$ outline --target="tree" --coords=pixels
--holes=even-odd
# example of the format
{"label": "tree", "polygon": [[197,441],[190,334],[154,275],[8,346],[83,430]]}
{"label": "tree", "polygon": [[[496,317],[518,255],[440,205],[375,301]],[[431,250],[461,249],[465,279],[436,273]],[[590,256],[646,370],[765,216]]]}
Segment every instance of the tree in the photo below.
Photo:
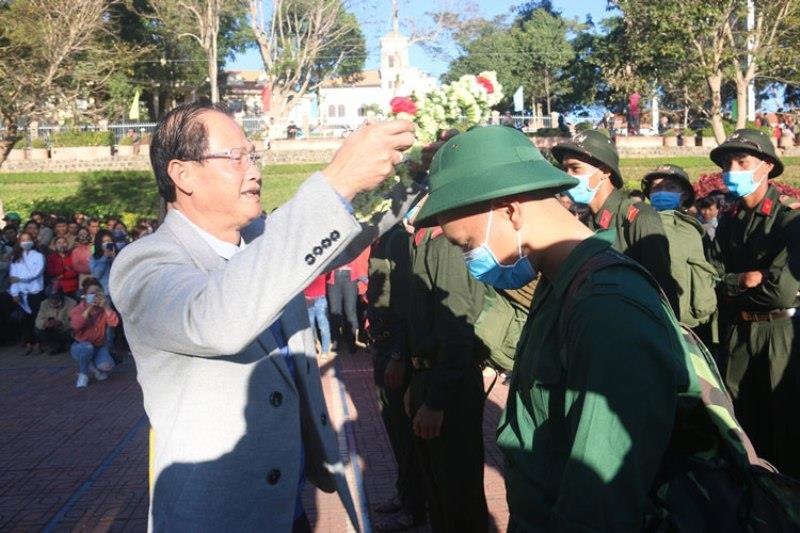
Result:
{"label": "tree", "polygon": [[366,56],[365,41],[357,20],[341,0],[273,0],[269,9],[264,9],[263,0],[248,0],[251,26],[265,69],[272,100],[271,115],[284,116],[306,94],[317,90],[323,82],[336,77],[353,78],[361,72]]}
{"label": "tree", "polygon": [[67,114],[76,120],[83,116],[98,117],[106,112],[109,86],[118,74],[130,72],[131,64],[141,55],[141,50],[124,44],[118,39],[119,23],[109,12],[109,6],[116,3],[112,0],[17,0],[0,4],[0,112],[5,128],[0,141],[0,166],[19,137],[21,121]]}
{"label": "tree", "polygon": [[677,0],[664,0],[657,2],[645,0],[613,0],[623,13],[626,38],[625,55],[618,58],[635,66],[663,85],[668,75],[671,85],[681,85],[687,102],[693,99],[692,95],[699,79],[704,81],[707,96],[705,107],[717,140],[722,141],[725,137],[722,118],[727,84],[735,85],[738,106],[737,127],[744,127],[746,122],[747,94],[748,85],[759,77],[775,76],[786,71],[787,65],[796,65],[798,60],[797,44],[800,40],[800,2],[796,0],[753,0],[755,15],[753,27],[749,31],[747,22],[748,0],[722,0],[714,2],[685,2]]}
{"label": "tree", "polygon": [[722,117],[723,105],[723,84],[725,80],[725,69],[733,60],[734,55],[727,44],[726,26],[739,8],[742,0],[723,0],[716,2],[687,2],[676,0],[664,0],[657,2],[645,0],[613,0],[623,13],[627,57],[644,73],[649,73],[651,82],[656,83],[660,73],[671,76],[671,69],[680,64],[685,67],[680,73],[687,77],[693,73],[702,75],[708,92],[708,114],[715,137],[720,143],[725,137]]}
{"label": "tree", "polygon": [[747,18],[747,2],[740,1],[729,19],[725,21],[724,30],[727,43],[731,50],[730,67],[735,81],[738,112],[736,124],[737,128],[745,128],[748,90],[749,84],[759,76],[768,76],[784,71],[787,65],[796,66],[799,59],[797,48],[800,43],[800,2],[796,0],[753,0],[754,13],[752,29],[748,29]]}
{"label": "tree", "polygon": [[570,85],[564,76],[564,70],[574,58],[575,52],[567,37],[568,32],[582,29],[575,21],[569,21],[540,7],[531,13],[529,19],[508,24],[501,19],[485,21],[480,25],[473,25],[466,39],[457,40],[462,49],[461,55],[451,63],[445,80],[456,79],[464,74],[472,74],[485,70],[495,70],[498,74],[498,81],[510,90],[501,105],[508,105],[515,88],[522,85],[525,91],[536,101],[542,101],[549,115],[553,100],[568,93]]}
{"label": "tree", "polygon": [[[155,119],[184,100],[197,98],[197,93],[211,95],[211,87],[206,53],[195,38],[180,37],[175,28],[166,26],[157,16],[149,0],[126,0],[124,4],[115,6],[114,11],[122,27],[121,38],[132,45],[145,47],[147,52],[135,65],[133,74],[122,88],[129,104],[135,91],[140,88],[142,101],[147,106],[150,116]],[[241,52],[252,43],[252,34],[241,13],[221,16],[218,43],[218,58],[233,57],[234,52]],[[220,91],[224,92],[223,61],[218,61],[217,68]]]}
{"label": "tree", "polygon": [[167,31],[174,34],[179,39],[188,38],[194,40],[201,48],[205,55],[207,76],[210,86],[210,95],[212,102],[218,102],[220,98],[219,84],[220,50],[220,37],[226,33],[221,30],[226,26],[245,27],[246,7],[243,0],[149,0],[153,15],[149,15],[146,11],[140,11],[143,15],[158,19]]}
{"label": "tree", "polygon": [[529,19],[522,22],[521,26],[512,31],[516,52],[512,59],[515,71],[527,78],[527,85],[532,95],[544,98],[547,115],[551,113],[552,95],[560,95],[568,92],[569,82],[561,76],[563,70],[575,56],[575,51],[566,37],[571,25],[564,19],[541,8],[534,10]]}

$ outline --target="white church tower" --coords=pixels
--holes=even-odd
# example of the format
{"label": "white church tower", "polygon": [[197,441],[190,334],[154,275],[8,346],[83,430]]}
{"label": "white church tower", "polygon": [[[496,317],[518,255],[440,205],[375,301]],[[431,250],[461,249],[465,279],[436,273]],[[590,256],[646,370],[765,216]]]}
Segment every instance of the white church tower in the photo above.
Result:
{"label": "white church tower", "polygon": [[395,95],[407,93],[402,89],[409,81],[408,77],[410,64],[409,59],[409,40],[399,32],[399,16],[397,0],[392,0],[392,31],[387,34],[380,39],[381,54],[380,73],[382,90],[388,94]]}

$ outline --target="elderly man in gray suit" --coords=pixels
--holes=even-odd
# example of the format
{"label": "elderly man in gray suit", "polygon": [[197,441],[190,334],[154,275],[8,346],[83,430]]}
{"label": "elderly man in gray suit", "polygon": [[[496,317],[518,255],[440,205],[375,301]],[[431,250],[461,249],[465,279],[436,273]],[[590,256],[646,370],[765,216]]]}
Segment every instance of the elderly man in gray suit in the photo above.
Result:
{"label": "elderly man in gray suit", "polygon": [[312,280],[335,264],[349,261],[401,218],[416,196],[418,188],[393,188],[393,209],[373,225],[358,224],[351,214],[350,200],[359,192],[375,189],[403,159],[401,151],[413,144],[413,124],[401,120],[367,126],[347,138],[326,169],[309,177],[291,200],[266,218],[261,217],[261,177],[254,150],[240,126],[218,105],[195,103],[180,106],[162,118],[151,141],[150,155],[159,191],[169,208],[164,222],[156,233],[127,246],[115,259],[110,282],[112,298],[124,320],[154,438],[154,466],[149,528],[155,531],[309,531],[309,525],[299,497],[306,480],[326,491],[337,491],[356,529],[357,519],[324,400],[314,344],[302,291]]}

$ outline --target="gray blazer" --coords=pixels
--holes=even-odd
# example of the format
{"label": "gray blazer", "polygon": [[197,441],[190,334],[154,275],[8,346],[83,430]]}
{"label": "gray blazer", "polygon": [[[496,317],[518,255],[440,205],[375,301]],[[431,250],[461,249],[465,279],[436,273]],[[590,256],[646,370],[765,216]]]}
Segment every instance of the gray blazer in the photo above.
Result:
{"label": "gray blazer", "polygon": [[[294,198],[265,219],[258,219],[241,233],[249,246],[226,263],[181,216],[170,212],[157,232],[125,247],[114,261],[110,282],[112,300],[122,316],[143,392],[144,406],[155,434],[154,485],[150,490],[150,531],[291,531],[297,487],[302,463],[305,479],[327,492],[337,490],[354,526],[358,528],[355,509],[345,480],[335,432],[331,427],[322,390],[314,343],[302,291],[316,276],[353,259],[377,237],[396,223],[417,195],[418,189],[393,188],[393,208],[374,225],[358,225],[322,174],[314,174],[302,186]],[[294,362],[296,380],[292,375],[268,327],[278,319]]]}

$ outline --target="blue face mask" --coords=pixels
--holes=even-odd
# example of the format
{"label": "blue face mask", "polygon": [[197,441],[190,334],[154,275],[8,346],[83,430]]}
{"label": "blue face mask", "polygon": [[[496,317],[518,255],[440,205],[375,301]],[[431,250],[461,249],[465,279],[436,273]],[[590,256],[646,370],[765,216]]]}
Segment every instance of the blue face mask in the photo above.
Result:
{"label": "blue face mask", "polygon": [[517,239],[519,259],[512,265],[502,265],[497,259],[487,244],[490,234],[493,211],[490,211],[486,234],[486,240],[479,247],[464,253],[464,259],[468,270],[472,276],[483,283],[502,289],[516,289],[526,285],[533,280],[536,274],[528,258],[521,254],[521,235],[517,231]]}
{"label": "blue face mask", "polygon": [[681,193],[670,191],[658,191],[650,194],[650,203],[657,211],[672,210],[679,209],[681,198]]}
{"label": "blue face mask", "polygon": [[594,173],[590,174],[574,176],[580,182],[575,186],[567,191],[567,193],[575,203],[590,204],[600,187],[600,183],[594,188],[589,188],[589,180]]}
{"label": "blue face mask", "polygon": [[85,300],[87,304],[91,305],[94,303],[95,297],[95,293],[90,293],[85,295]]}
{"label": "blue face mask", "polygon": [[729,191],[741,197],[746,196],[754,192],[760,185],[763,179],[755,183],[753,180],[756,170],[763,164],[763,161],[752,170],[730,171],[723,172],[723,180]]}

